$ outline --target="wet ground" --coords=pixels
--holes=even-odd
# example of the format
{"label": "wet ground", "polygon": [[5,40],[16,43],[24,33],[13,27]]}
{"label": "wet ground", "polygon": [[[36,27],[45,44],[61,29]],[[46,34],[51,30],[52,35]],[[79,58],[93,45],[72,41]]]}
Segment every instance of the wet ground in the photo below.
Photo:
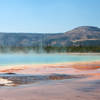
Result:
{"label": "wet ground", "polygon": [[0,100],[89,100],[100,100],[100,62],[96,63],[95,65],[94,61],[92,67],[90,62],[90,64],[75,64],[74,66],[70,65],[58,66],[53,66],[35,67],[29,67],[21,69],[15,70],[17,69],[9,69],[5,71],[2,71],[1,75],[0,73]]}
{"label": "wet ground", "polygon": [[0,86],[16,86],[20,85],[31,84],[41,81],[56,80],[72,79],[78,79],[88,77],[90,76],[84,75],[74,75],[60,74],[56,74],[42,75],[37,75],[23,74],[8,73],[4,73],[6,74],[0,74],[0,82],[1,80]]}

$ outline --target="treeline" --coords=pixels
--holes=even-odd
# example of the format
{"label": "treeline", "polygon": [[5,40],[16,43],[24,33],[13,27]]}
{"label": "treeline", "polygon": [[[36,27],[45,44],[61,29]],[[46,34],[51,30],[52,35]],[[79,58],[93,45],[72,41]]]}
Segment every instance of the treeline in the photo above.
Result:
{"label": "treeline", "polygon": [[100,46],[80,46],[74,47],[76,46],[72,46],[67,48],[67,52],[82,52],[83,53],[88,52],[99,53],[100,51]]}
{"label": "treeline", "polygon": [[45,53],[50,53],[54,52],[52,53],[59,52],[74,52],[72,53],[76,52],[80,52],[83,53],[87,52],[91,52],[96,53],[94,52],[99,53],[100,51],[100,46],[78,46],[64,47],[58,47],[54,46],[56,47],[52,46],[40,47],[8,47],[0,46],[0,53],[7,53],[12,52],[17,53],[18,52],[27,53],[31,52],[40,53],[47,52]]}
{"label": "treeline", "polygon": [[76,52],[86,53],[85,52],[87,53],[88,52],[99,53],[100,51],[100,46],[73,46],[69,47],[45,47],[45,50],[48,52],[54,52],[52,51],[57,52],[55,51],[60,52],[74,52],[72,53]]}

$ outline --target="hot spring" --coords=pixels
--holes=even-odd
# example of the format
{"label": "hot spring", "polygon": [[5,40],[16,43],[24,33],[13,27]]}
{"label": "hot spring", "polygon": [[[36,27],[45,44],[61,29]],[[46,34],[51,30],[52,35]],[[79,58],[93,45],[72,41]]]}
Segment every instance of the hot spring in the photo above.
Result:
{"label": "hot spring", "polygon": [[69,54],[65,53],[59,54],[61,53],[51,54],[36,54],[32,53],[26,54],[16,53],[18,54],[0,54],[0,66],[11,65],[26,64],[51,64],[55,63],[53,64],[58,63],[72,62],[76,62],[89,61],[96,61],[100,60],[100,55],[96,54]]}

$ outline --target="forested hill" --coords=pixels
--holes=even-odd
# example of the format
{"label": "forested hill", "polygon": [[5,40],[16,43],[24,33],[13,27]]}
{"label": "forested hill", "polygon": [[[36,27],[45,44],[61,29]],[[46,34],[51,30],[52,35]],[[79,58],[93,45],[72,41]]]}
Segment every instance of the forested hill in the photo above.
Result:
{"label": "forested hill", "polygon": [[53,33],[55,34],[48,33],[50,34],[46,33],[0,33],[0,46],[9,47],[14,46],[12,47],[16,46],[21,47],[26,47],[31,46],[29,47],[33,46],[31,47],[38,46],[74,46],[72,45],[77,46],[81,45],[84,46],[99,46],[100,44],[100,28],[91,26],[82,26],[77,28],[76,28],[70,31],[63,33]]}

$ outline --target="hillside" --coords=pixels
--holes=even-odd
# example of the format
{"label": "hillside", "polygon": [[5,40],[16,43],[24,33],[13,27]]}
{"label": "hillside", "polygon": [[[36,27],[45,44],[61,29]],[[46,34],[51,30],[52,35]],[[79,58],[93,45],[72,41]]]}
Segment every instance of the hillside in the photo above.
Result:
{"label": "hillside", "polygon": [[76,28],[70,31],[63,33],[50,34],[49,32],[49,34],[39,33],[41,34],[37,33],[0,33],[0,46],[16,46],[20,47],[25,46],[23,47],[32,46],[42,46],[40,45],[45,46],[69,46],[76,45],[74,46],[80,45],[93,46],[100,45],[100,28],[91,26],[83,26]]}
{"label": "hillside", "polygon": [[55,45],[68,46],[77,45],[75,46],[80,45],[84,45],[85,47],[85,45],[89,46],[93,46],[98,45],[96,46],[100,45],[100,28],[95,27],[91,26],[83,26],[76,28],[70,31],[64,33],[60,35],[54,37],[50,36],[53,38],[48,39],[48,40],[50,44],[51,45]]}

